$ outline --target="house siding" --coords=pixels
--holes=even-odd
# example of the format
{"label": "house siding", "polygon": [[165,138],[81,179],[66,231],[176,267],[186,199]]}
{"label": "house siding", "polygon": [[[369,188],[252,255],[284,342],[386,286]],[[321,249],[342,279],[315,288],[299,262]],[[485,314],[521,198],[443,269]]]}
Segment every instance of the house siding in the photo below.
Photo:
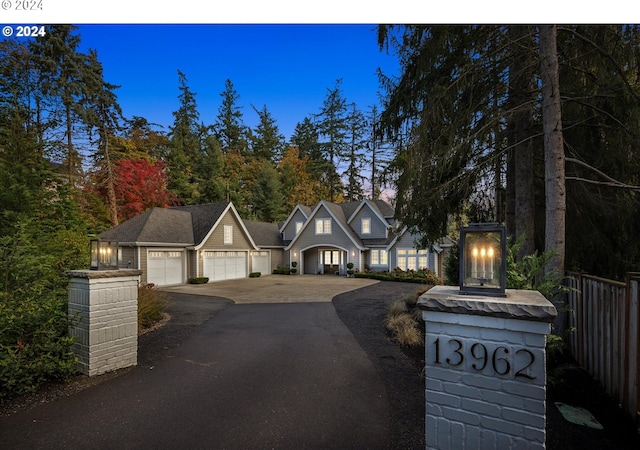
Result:
{"label": "house siding", "polygon": [[[213,249],[222,251],[227,250],[249,250],[252,246],[242,230],[242,226],[229,211],[221,220],[217,226],[213,231],[202,247],[202,250],[209,250]],[[224,244],[224,225],[233,225],[233,244]]]}
{"label": "house siding", "polygon": [[[363,239],[372,239],[387,238],[387,226],[379,218],[369,206],[365,204],[352,220],[350,223],[351,228]],[[362,218],[371,218],[371,234],[362,234],[361,223]]]}
{"label": "house siding", "polygon": [[122,256],[118,262],[118,267],[124,269],[133,269],[137,268],[136,253],[136,249],[133,247],[120,247],[121,252]]}
{"label": "house siding", "polygon": [[145,285],[148,281],[147,274],[147,264],[148,248],[146,247],[140,247],[139,249],[140,261],[140,270],[142,270],[141,279],[141,283]]}
{"label": "house siding", "polygon": [[283,230],[283,240],[290,240],[294,239],[296,235],[295,228],[295,222],[301,222],[304,224],[307,220],[303,213],[297,208],[295,212],[291,218],[287,225]]}
{"label": "house siding", "polygon": [[[304,229],[290,250],[291,254],[297,253],[299,255],[302,250],[314,248],[321,248],[326,249],[339,248],[346,251],[345,264],[352,261],[355,265],[359,263],[359,250],[354,244],[351,239],[323,206],[318,210],[314,216],[310,218],[311,222]],[[323,235],[316,235],[315,230],[315,219],[332,218],[331,230],[331,234]],[[298,273],[314,273],[309,271],[304,266]],[[308,264],[308,258],[304,258],[304,265]],[[292,257],[294,259],[300,260],[300,255],[296,258]]]}
{"label": "house siding", "polygon": [[201,273],[200,269],[198,265],[199,258],[198,257],[198,251],[191,250],[187,252],[187,279],[192,278],[199,277]]}

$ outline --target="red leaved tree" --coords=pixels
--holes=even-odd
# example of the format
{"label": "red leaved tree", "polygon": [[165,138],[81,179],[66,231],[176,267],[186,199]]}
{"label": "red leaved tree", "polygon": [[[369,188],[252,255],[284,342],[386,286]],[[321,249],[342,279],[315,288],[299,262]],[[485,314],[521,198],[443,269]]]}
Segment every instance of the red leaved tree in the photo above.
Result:
{"label": "red leaved tree", "polygon": [[179,203],[176,195],[167,189],[168,179],[163,160],[151,163],[145,159],[123,159],[115,162],[115,191],[118,207],[118,215],[120,219],[126,220],[135,216],[152,207],[163,207],[174,206]]}

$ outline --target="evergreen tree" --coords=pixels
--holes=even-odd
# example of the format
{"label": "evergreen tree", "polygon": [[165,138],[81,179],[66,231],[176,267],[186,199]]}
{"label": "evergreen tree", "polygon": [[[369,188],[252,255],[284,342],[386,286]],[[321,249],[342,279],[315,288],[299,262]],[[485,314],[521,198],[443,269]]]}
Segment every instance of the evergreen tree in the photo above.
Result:
{"label": "evergreen tree", "polygon": [[260,171],[258,174],[255,185],[252,191],[251,199],[255,216],[259,220],[267,222],[275,222],[285,219],[287,212],[284,208],[284,197],[282,193],[282,187],[280,183],[277,171],[269,161],[263,160],[260,164]]}
{"label": "evergreen tree", "polygon": [[208,127],[201,126],[200,137],[201,141],[200,145],[201,151],[195,166],[195,171],[199,185],[199,202],[204,203],[224,201],[226,194],[226,184],[224,181],[224,163],[222,151],[219,143],[213,134],[209,131]]}
{"label": "evergreen tree", "polygon": [[225,89],[220,95],[223,99],[218,111],[217,119],[214,125],[215,135],[219,142],[225,155],[231,151],[238,151],[245,157],[248,152],[248,144],[247,129],[243,122],[243,116],[240,105],[238,107],[238,101],[240,97],[234,88],[233,84],[229,78],[225,83]]}
{"label": "evergreen tree", "polygon": [[179,99],[180,105],[177,111],[173,112],[174,123],[170,130],[170,145],[167,157],[167,166],[169,173],[169,189],[175,193],[184,204],[197,204],[199,193],[195,178],[194,164],[197,159],[200,149],[199,126],[199,115],[195,95],[188,86],[186,75],[178,70],[178,77],[180,94]]}
{"label": "evergreen tree", "polygon": [[[46,32],[44,36],[32,41],[30,49],[34,59],[35,66],[40,73],[39,88],[42,95],[40,99],[50,99],[51,103],[47,107],[48,111],[41,109],[39,113],[44,114],[50,123],[63,125],[60,129],[56,126],[52,131],[49,142],[54,152],[58,152],[58,158],[64,162],[67,178],[70,185],[75,186],[82,173],[83,156],[78,147],[77,130],[85,128],[80,125],[84,114],[82,110],[85,74],[87,56],[79,52],[80,36],[74,33],[77,27],[70,25],[51,25],[46,27]],[[37,119],[42,120],[41,116]]]}
{"label": "evergreen tree", "polygon": [[323,107],[317,117],[317,128],[320,138],[320,148],[322,152],[325,163],[324,172],[329,189],[330,202],[337,201],[338,194],[342,192],[342,184],[337,169],[348,150],[348,120],[347,103],[340,88],[341,80],[337,80],[333,89],[327,89],[327,94],[323,103]]}
{"label": "evergreen tree", "polygon": [[111,153],[111,137],[119,130],[122,113],[114,91],[118,86],[107,83],[103,77],[103,69],[95,51],[91,51],[88,57],[84,83],[85,91],[83,98],[83,117],[90,134],[95,129],[98,135],[98,149],[94,153],[94,164],[101,168],[106,186],[108,204],[112,227],[118,224],[118,216],[115,188],[114,168]]}
{"label": "evergreen tree", "polygon": [[253,132],[251,138],[252,145],[251,146],[252,151],[251,153],[254,158],[261,158],[270,161],[275,164],[282,158],[286,142],[284,136],[279,131],[276,122],[267,109],[266,105],[260,110],[251,106],[258,115],[260,120]]}
{"label": "evergreen tree", "polygon": [[345,195],[346,201],[358,201],[364,198],[363,182],[364,178],[362,175],[365,160],[366,140],[366,134],[367,124],[363,114],[357,109],[355,104],[352,104],[347,117],[348,135],[348,148],[345,157],[347,164],[347,168],[343,174],[346,178]]}

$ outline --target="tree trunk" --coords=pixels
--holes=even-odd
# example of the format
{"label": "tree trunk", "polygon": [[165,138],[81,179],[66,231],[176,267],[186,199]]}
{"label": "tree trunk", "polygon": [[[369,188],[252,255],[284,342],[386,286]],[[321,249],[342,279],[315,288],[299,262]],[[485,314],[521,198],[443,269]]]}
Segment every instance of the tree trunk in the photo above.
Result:
{"label": "tree trunk", "polygon": [[513,176],[515,199],[515,237],[523,241],[516,259],[521,260],[524,256],[535,253],[535,210],[533,166],[534,166],[531,123],[533,116],[531,96],[531,81],[533,77],[533,66],[531,62],[531,29],[527,26],[516,25],[510,28],[511,45],[515,49],[510,67],[510,80],[509,97],[511,113],[510,120],[509,146],[513,149]]}
{"label": "tree trunk", "polygon": [[540,26],[540,42],[542,62],[541,67],[542,88],[543,122],[545,165],[546,224],[545,229],[545,251],[553,250],[557,253],[550,263],[548,270],[556,270],[559,275],[564,275],[565,245],[565,222],[566,204],[565,181],[565,163],[561,111],[561,103],[559,85],[559,74],[556,37],[557,27],[553,25]]}
{"label": "tree trunk", "polygon": [[105,162],[107,171],[107,192],[110,217],[112,226],[118,225],[117,202],[115,192],[113,169],[110,161],[109,142],[108,132],[103,127],[103,140],[105,148],[104,149]]}
{"label": "tree trunk", "polygon": [[[540,31],[541,69],[542,91],[542,111],[544,142],[546,215],[545,230],[545,251],[554,251],[555,254],[547,266],[546,271],[551,272],[555,271],[559,276],[564,276],[565,252],[565,225],[566,203],[565,180],[565,164],[559,81],[559,72],[557,52],[557,25],[542,25]],[[567,324],[567,314],[562,314],[563,298],[556,297],[552,300],[560,312],[555,323],[554,333],[561,335],[564,331]]]}

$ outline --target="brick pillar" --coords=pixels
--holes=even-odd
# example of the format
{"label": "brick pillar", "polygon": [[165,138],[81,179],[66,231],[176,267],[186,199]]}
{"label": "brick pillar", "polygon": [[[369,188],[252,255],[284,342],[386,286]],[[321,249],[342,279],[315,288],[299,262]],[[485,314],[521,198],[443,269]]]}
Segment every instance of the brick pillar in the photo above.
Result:
{"label": "brick pillar", "polygon": [[138,287],[141,270],[117,270],[97,271],[85,270],[83,271],[70,271],[68,312],[70,320],[70,335],[76,338],[73,349],[79,360],[78,369],[86,375],[93,376],[137,364],[137,315]]}
{"label": "brick pillar", "polygon": [[436,286],[421,296],[418,303],[425,321],[426,448],[442,450],[483,449],[545,449],[546,403],[546,334],[550,333],[553,320],[557,313],[555,307],[537,291],[507,290],[507,298],[460,295],[458,287]]}

